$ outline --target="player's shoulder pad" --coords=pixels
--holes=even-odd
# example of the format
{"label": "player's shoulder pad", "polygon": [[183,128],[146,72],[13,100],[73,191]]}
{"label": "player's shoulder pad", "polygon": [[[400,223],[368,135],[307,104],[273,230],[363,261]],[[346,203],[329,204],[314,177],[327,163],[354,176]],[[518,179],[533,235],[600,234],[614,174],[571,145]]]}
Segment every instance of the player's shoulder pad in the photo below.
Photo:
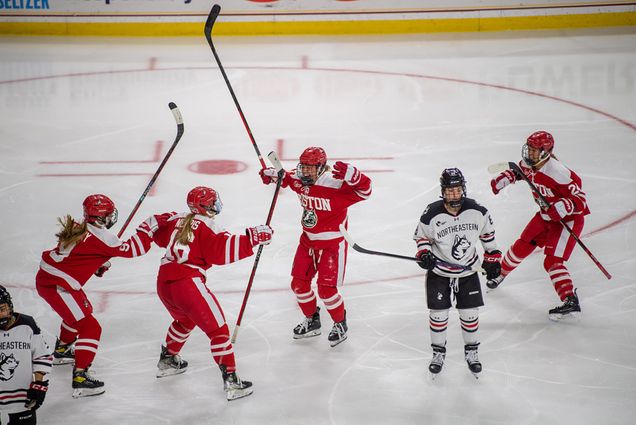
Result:
{"label": "player's shoulder pad", "polygon": [[462,208],[462,210],[476,210],[480,212],[484,215],[488,212],[487,208],[480,204],[475,200],[471,198],[466,198],[463,203]]}
{"label": "player's shoulder pad", "polygon": [[422,214],[420,218],[420,222],[426,225],[429,225],[432,219],[436,216],[442,213],[445,213],[446,211],[443,204],[443,200],[439,200],[428,205]]}
{"label": "player's shoulder pad", "polygon": [[546,175],[551,178],[557,183],[563,185],[569,184],[572,181],[571,172],[567,167],[557,160],[552,158],[539,170]]}
{"label": "player's shoulder pad", "polygon": [[32,330],[34,335],[40,334],[40,329],[36,323],[34,318],[31,316],[19,313],[16,313],[17,317],[16,316],[16,321],[12,327],[23,326],[29,326]]}
{"label": "player's shoulder pad", "polygon": [[102,242],[106,245],[112,248],[119,247],[123,242],[116,235],[112,233],[108,230],[103,228],[100,228],[89,223],[87,223],[87,226],[91,234],[92,234],[96,237]]}

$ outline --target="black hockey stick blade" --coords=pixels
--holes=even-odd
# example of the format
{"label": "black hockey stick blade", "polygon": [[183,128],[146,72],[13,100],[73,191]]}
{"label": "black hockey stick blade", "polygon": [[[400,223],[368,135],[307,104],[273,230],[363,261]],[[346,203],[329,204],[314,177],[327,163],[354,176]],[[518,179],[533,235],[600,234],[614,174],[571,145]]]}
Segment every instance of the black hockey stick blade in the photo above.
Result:
{"label": "black hockey stick blade", "polygon": [[177,125],[177,134],[175,142],[172,144],[174,145],[177,143],[182,136],[184,132],[184,125],[182,116],[180,111],[177,106],[174,102],[170,102],[168,106],[170,108],[174,118]]}
{"label": "black hockey stick blade", "polygon": [[221,9],[220,5],[214,4],[210,12],[206,21],[204,29],[204,33],[209,43],[212,43],[211,38],[211,34],[214,24],[220,13]]}
{"label": "black hockey stick blade", "polygon": [[362,253],[366,254],[383,256],[408,260],[413,261],[418,261],[417,257],[413,257],[396,254],[384,252],[369,250],[362,247],[357,244],[350,235],[345,228],[344,224],[340,224],[339,229],[341,233],[349,245],[355,250]]}

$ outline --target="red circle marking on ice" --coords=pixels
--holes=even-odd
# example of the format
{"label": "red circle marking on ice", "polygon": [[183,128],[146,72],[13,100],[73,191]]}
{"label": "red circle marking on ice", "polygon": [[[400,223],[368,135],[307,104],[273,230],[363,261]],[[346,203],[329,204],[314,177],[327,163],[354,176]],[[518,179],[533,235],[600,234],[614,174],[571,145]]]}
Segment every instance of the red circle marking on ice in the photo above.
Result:
{"label": "red circle marking on ice", "polygon": [[187,169],[195,173],[216,175],[223,174],[232,174],[241,172],[247,169],[247,164],[240,161],[230,160],[205,160],[190,164]]}

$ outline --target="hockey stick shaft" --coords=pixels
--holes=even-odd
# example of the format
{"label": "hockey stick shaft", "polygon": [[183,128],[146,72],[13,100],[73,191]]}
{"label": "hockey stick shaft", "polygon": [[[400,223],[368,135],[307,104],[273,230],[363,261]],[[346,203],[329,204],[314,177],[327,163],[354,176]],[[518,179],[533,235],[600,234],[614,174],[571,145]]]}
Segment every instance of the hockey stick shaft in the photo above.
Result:
{"label": "hockey stick shaft", "polygon": [[204,33],[208,43],[228,89],[234,102],[246,130],[257,155],[262,168],[265,170],[266,166],[253,134],[240,105],[230,82],[214,46],[211,35],[214,24],[219,15],[221,9],[220,5],[216,4],[212,7],[205,24]]}
{"label": "hockey stick shaft", "polygon": [[[559,220],[562,225],[569,233],[605,276],[608,280],[612,278],[611,274],[607,271],[603,265],[601,264],[587,247],[574,232],[568,224],[563,219]],[[513,162],[509,162],[508,165],[510,169],[514,171],[524,179],[531,189],[545,205],[549,208],[550,206],[545,197],[541,193],[536,186],[523,172],[517,164]]]}
{"label": "hockey stick shaft", "polygon": [[[231,339],[231,343],[234,344],[237,338],[246,306],[248,301],[255,275],[263,248],[263,245],[260,245],[257,251],[252,269],[243,299],[235,327]],[[278,177],[272,201],[269,210],[266,222],[267,225],[270,225],[282,183],[284,171],[280,162],[275,152],[271,152],[268,156],[278,173]]]}
{"label": "hockey stick shaft", "polygon": [[177,125],[177,133],[174,141],[147,186],[121,228],[118,233],[118,237],[121,237],[134,216],[155,182],[181,138],[184,132],[184,126],[182,116],[176,104],[171,101],[168,106],[171,110]]}
{"label": "hockey stick shaft", "polygon": [[[384,256],[392,258],[395,258],[413,261],[417,262],[419,259],[415,257],[407,256],[385,252],[379,251],[370,250],[362,247],[356,243],[347,231],[342,223],[339,227],[341,233],[349,245],[355,250],[361,253],[372,255]],[[441,260],[437,259],[437,263],[445,267],[450,268],[457,269],[465,271],[469,270],[473,270],[471,267],[455,264],[448,263]]]}

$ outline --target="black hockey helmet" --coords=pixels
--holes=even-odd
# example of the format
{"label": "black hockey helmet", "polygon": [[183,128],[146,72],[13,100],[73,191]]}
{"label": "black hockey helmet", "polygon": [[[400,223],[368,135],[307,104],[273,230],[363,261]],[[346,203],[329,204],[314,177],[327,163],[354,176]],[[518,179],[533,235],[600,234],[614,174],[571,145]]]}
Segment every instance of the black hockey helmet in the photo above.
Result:
{"label": "black hockey helmet", "polygon": [[[466,196],[466,182],[464,177],[461,171],[457,168],[446,168],[442,173],[440,178],[441,192],[442,198],[446,204],[454,208],[459,208],[463,203]],[[446,200],[444,190],[447,188],[451,188],[454,187],[462,187],[462,197],[458,200],[448,201]]]}
{"label": "black hockey helmet", "polygon": [[0,328],[6,328],[10,320],[13,313],[13,304],[11,296],[4,286],[0,286],[0,305],[7,304],[10,310],[10,314],[6,317],[0,319]]}

